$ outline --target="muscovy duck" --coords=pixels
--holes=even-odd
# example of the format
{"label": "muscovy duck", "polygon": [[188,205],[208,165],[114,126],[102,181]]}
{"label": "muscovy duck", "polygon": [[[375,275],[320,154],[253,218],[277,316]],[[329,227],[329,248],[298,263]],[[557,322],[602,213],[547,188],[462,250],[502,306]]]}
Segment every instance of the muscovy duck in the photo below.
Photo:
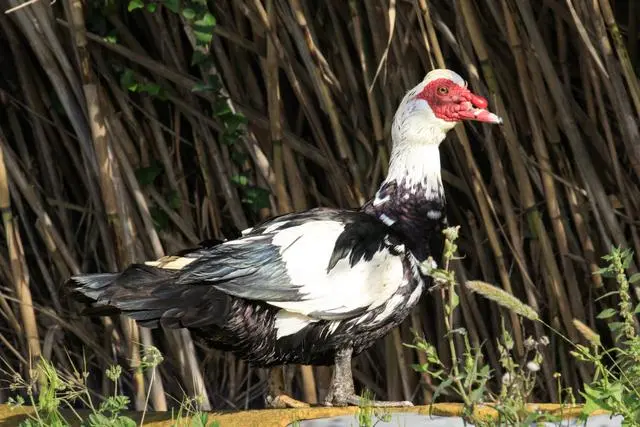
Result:
{"label": "muscovy duck", "polygon": [[[326,403],[336,405],[358,404],[351,371],[351,359],[401,323],[418,301],[426,282],[420,267],[430,254],[437,259],[441,254],[441,230],[445,224],[444,195],[440,174],[439,145],[449,131],[462,119],[501,124],[501,118],[486,110],[487,100],[470,92],[459,75],[449,70],[433,70],[404,97],[394,118],[392,129],[393,147],[388,175],[373,200],[359,210],[320,208],[279,216],[245,231],[239,238],[141,264],[133,264],[120,273],[87,274],[72,277],[69,282],[73,295],[93,303],[86,313],[103,315],[123,313],[145,327],[187,328],[214,347],[230,351],[256,366],[263,367],[284,364],[336,365]],[[407,402],[374,402],[386,406],[411,404]]]}

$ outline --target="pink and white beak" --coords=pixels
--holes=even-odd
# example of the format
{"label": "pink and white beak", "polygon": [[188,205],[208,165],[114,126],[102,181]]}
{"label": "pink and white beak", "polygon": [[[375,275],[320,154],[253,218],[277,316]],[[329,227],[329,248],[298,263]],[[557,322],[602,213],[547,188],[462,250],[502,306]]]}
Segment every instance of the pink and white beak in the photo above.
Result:
{"label": "pink and white beak", "polygon": [[490,112],[486,109],[488,105],[488,101],[484,98],[468,91],[467,100],[468,101],[458,104],[457,113],[460,119],[465,120],[471,120],[488,123],[497,124],[503,124],[503,119],[495,114]]}

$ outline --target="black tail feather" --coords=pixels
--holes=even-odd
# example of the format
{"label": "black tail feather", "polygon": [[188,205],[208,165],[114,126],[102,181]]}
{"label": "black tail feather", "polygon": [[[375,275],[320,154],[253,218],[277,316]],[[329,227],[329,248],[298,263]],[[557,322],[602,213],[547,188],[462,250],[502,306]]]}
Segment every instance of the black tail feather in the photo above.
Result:
{"label": "black tail feather", "polygon": [[74,276],[66,283],[71,289],[71,295],[76,299],[90,304],[81,314],[99,316],[123,314],[135,320],[142,326],[154,328],[160,325],[170,328],[193,327],[218,324],[224,317],[229,309],[230,297],[218,291],[213,286],[203,283],[176,284],[180,271],[160,268],[143,264],[133,264],[121,273],[110,273],[90,274]]}
{"label": "black tail feather", "polygon": [[97,300],[106,287],[113,283],[120,275],[120,273],[99,273],[97,274],[84,274],[71,277],[67,283],[67,286],[72,287],[71,293],[75,297],[86,297],[83,299],[93,301]]}
{"label": "black tail feather", "polygon": [[175,272],[141,264],[133,264],[120,273],[109,273],[85,274],[71,277],[66,285],[71,288],[71,296],[80,301],[91,304],[82,311],[82,315],[93,315],[97,316],[112,315],[123,313],[139,321],[141,325],[153,327],[158,325],[158,321],[167,307],[176,303],[170,300],[162,290],[169,289],[168,285],[175,277]]}

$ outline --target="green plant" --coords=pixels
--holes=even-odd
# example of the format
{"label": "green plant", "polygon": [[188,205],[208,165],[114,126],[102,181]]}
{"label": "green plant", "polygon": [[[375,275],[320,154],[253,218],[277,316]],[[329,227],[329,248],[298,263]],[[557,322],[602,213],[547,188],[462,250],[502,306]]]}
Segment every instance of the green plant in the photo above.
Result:
{"label": "green plant", "polygon": [[374,394],[368,390],[365,389],[361,396],[356,416],[359,427],[374,427],[379,421],[390,422],[391,418],[388,408],[373,407],[371,403],[375,398]]}
{"label": "green plant", "polygon": [[219,427],[219,422],[215,420],[209,420],[209,414],[200,410],[200,407],[202,400],[200,396],[193,398],[185,396],[181,402],[180,406],[175,414],[172,412],[173,427]]}
{"label": "green plant", "polygon": [[636,314],[640,313],[640,304],[634,309],[631,302],[630,285],[640,282],[640,274],[637,273],[628,278],[626,272],[632,260],[633,253],[630,249],[613,248],[609,254],[602,257],[608,264],[596,273],[606,277],[615,278],[619,290],[609,294],[617,294],[619,298],[618,309],[608,308],[602,311],[597,317],[601,319],[613,320],[616,316],[618,321],[611,321],[608,325],[615,339],[616,346],[610,349],[604,347],[598,334],[580,321],[574,319],[574,324],[590,345],[577,345],[572,354],[577,360],[590,363],[596,368],[592,384],[585,384],[584,390],[581,394],[585,400],[582,419],[598,408],[624,417],[623,425],[632,426],[640,426],[640,340],[634,324]]}
{"label": "green plant", "polygon": [[[14,392],[23,391],[27,398],[17,395],[9,399],[9,405],[13,408],[28,404],[34,408],[34,414],[20,424],[20,427],[65,427],[71,424],[64,416],[62,410],[66,408],[71,411],[83,427],[133,427],[144,424],[146,411],[143,411],[139,424],[122,413],[129,409],[130,399],[121,393],[118,387],[119,381],[123,371],[121,366],[113,365],[105,370],[105,376],[115,384],[113,394],[97,405],[92,398],[87,381],[89,374],[85,366],[79,371],[74,365],[72,374],[64,374],[59,371],[46,359],[40,359],[36,368],[29,371],[28,379],[16,372],[11,373],[12,380],[8,388]],[[197,399],[184,399],[181,404],[174,425],[193,427],[218,427],[218,422],[208,419],[208,415],[198,409]],[[155,369],[164,359],[157,347],[147,346],[142,349],[140,366],[137,368],[143,371],[151,370],[150,384],[155,380]],[[84,419],[75,408],[78,401],[91,412]],[[147,393],[145,407],[148,405],[149,395]]]}
{"label": "green plant", "polygon": [[[510,425],[529,425],[534,422],[554,420],[550,415],[527,412],[526,405],[532,395],[536,380],[536,375],[543,360],[541,349],[550,343],[547,337],[536,339],[529,337],[524,343],[525,353],[519,360],[515,360],[513,354],[514,340],[502,322],[502,339],[497,343],[499,351],[501,365],[504,370],[501,380],[500,392],[494,395],[486,385],[495,375],[484,361],[481,348],[476,348],[471,345],[466,329],[454,327],[454,312],[459,307],[458,285],[450,262],[456,259],[458,227],[444,229],[445,242],[442,268],[433,268],[433,260],[429,259],[422,265],[423,271],[436,282],[431,291],[438,290],[444,306],[444,321],[451,360],[445,362],[440,359],[434,345],[417,335],[413,344],[407,346],[426,354],[426,363],[413,365],[415,370],[428,374],[439,382],[433,394],[433,402],[442,395],[453,395],[464,403],[463,417],[477,425],[484,425],[485,421],[475,418],[474,410],[477,405],[491,403],[498,412],[499,416],[498,422]],[[466,284],[469,289],[530,320],[538,320],[539,316],[533,309],[508,293],[487,283],[476,281],[471,281]],[[462,338],[464,351],[460,355],[455,342],[456,337]]]}
{"label": "green plant", "polygon": [[[74,365],[72,374],[64,374],[59,371],[46,359],[41,358],[36,368],[30,371],[27,379],[23,378],[18,372],[13,372],[13,380],[8,388],[13,391],[23,390],[27,397],[27,401],[19,395],[8,400],[11,406],[16,407],[27,403],[34,408],[34,415],[20,423],[20,427],[51,426],[61,427],[71,425],[63,414],[61,409],[68,408],[85,427],[136,427],[135,421],[120,413],[128,408],[129,400],[127,396],[118,394],[117,382],[122,372],[121,366],[113,366],[107,369],[106,374],[116,385],[114,393],[96,407],[90,393],[87,381],[89,374],[85,369],[78,371]],[[78,400],[91,411],[87,419],[83,419],[74,408]],[[38,391],[36,394],[36,384]]]}

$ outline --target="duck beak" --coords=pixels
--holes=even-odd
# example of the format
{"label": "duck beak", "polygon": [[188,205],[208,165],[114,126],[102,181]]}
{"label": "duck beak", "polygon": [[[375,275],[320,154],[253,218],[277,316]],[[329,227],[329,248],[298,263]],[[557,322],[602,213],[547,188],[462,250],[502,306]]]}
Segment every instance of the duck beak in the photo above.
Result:
{"label": "duck beak", "polygon": [[461,119],[466,120],[470,120],[495,124],[503,124],[503,119],[495,114],[490,112],[486,109],[488,105],[488,101],[482,97],[469,92],[467,98],[466,102],[462,102],[459,106],[458,114]]}
{"label": "duck beak", "polygon": [[466,110],[462,110],[458,112],[458,114],[462,120],[470,120],[488,123],[497,124],[503,124],[503,119],[495,114],[490,112],[483,108],[476,108],[472,106]]}

